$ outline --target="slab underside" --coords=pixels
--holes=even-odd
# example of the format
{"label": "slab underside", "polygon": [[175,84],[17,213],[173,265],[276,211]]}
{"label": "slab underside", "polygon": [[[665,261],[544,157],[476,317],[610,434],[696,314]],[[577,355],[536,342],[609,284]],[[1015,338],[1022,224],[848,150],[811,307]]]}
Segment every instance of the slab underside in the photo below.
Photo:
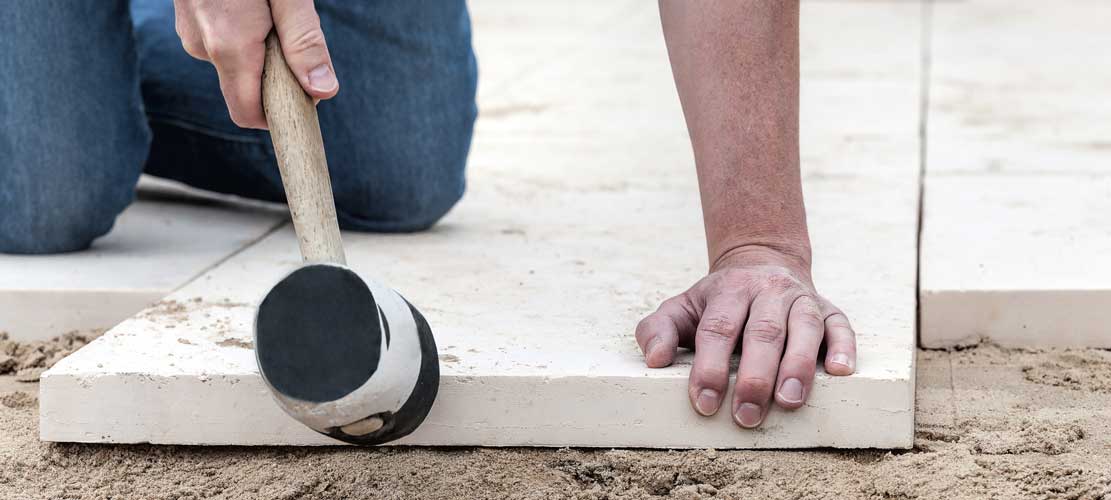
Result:
{"label": "slab underside", "polygon": [[[442,377],[438,399],[424,425],[397,444],[430,445],[634,447],[677,448],[910,447],[913,439],[914,355],[920,7],[913,4],[807,3],[804,8],[803,72],[804,178],[816,257],[815,276],[819,289],[847,312],[859,333],[858,374],[833,378],[819,371],[808,405],[792,413],[773,409],[761,430],[741,431],[724,411],[707,419],[690,410],[686,394],[690,352],[669,369],[647,370],[632,335],[635,324],[664,299],[686,289],[705,273],[706,255],[692,155],[672,82],[654,4],[630,3],[603,31],[585,32],[556,58],[520,74],[498,94],[483,92],[465,200],[433,231],[407,235],[344,234],[349,265],[365,277],[392,285],[421,309],[430,321],[439,346]],[[251,343],[254,308],[271,284],[300,263],[293,233],[286,227],[240,253],[55,366],[43,376],[40,395],[42,439],[50,441],[256,445],[318,445],[339,443],[309,431],[277,409],[258,374]],[[478,42],[480,58],[492,74],[511,75],[506,66],[521,56]],[[476,27],[548,22],[541,18],[497,19],[499,9],[485,9],[475,5]],[[873,59],[845,56],[864,46]],[[865,39],[840,36],[847,28]],[[524,45],[549,43],[542,37]]]}
{"label": "slab underside", "polygon": [[0,255],[0,331],[19,341],[44,340],[67,332],[108,329],[152,304],[281,224],[286,215],[260,207],[237,204],[235,210],[229,210],[229,204],[212,197],[204,198],[162,182],[145,179],[139,200],[123,212],[108,235],[95,241],[90,250],[68,254],[26,256]]}
{"label": "slab underside", "polygon": [[990,341],[1006,346],[1111,347],[1111,260],[1111,236],[1105,219],[1111,204],[1111,104],[1104,96],[1111,83],[1111,69],[1105,53],[1111,38],[1105,24],[1111,17],[1111,3],[1081,1],[1045,3],[1000,1],[934,2],[921,263],[921,344],[925,347],[948,347]]}

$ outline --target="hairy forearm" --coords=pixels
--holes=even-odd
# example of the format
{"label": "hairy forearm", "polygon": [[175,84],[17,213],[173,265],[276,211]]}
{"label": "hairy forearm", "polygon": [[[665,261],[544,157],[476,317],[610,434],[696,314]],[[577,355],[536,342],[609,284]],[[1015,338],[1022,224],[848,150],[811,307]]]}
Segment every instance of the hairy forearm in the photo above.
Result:
{"label": "hairy forearm", "polygon": [[810,252],[799,170],[799,86],[798,29],[799,9],[798,0],[660,0],[660,13],[675,80],[695,155],[711,266],[733,253],[764,246],[810,262]]}

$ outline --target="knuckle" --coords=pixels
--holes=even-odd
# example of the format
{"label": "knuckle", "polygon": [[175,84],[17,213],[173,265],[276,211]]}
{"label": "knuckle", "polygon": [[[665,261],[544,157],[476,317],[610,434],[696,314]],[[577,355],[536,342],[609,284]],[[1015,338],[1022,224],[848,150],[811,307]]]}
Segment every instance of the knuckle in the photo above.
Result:
{"label": "knuckle", "polygon": [[326,45],[324,34],[320,28],[318,22],[307,24],[294,31],[295,35],[283,41],[283,48],[295,53],[301,53],[323,49]]}
{"label": "knuckle", "polygon": [[739,330],[739,326],[736,320],[723,314],[711,314],[703,317],[698,328],[699,332],[704,334],[724,340],[730,340],[736,337]]}
{"label": "knuckle", "polygon": [[244,44],[236,40],[218,36],[206,39],[204,44],[210,57],[215,60],[228,61],[234,61],[240,59],[245,52],[244,48]]}
{"label": "knuckle", "polygon": [[182,46],[185,52],[192,57],[198,59],[207,59],[207,54],[202,44],[194,39],[182,37]]}
{"label": "knuckle", "polygon": [[796,298],[792,306],[792,310],[805,314],[815,316],[821,319],[821,309],[813,297],[805,294]]}
{"label": "knuckle", "polygon": [[663,301],[658,310],[659,311],[672,309],[686,311],[691,311],[690,302],[690,298],[685,294],[671,297]]}
{"label": "knuckle", "polygon": [[781,322],[769,319],[758,319],[748,323],[745,332],[745,338],[755,342],[769,344],[778,344],[784,342],[785,330]]}
{"label": "knuckle", "polygon": [[227,60],[231,58],[235,50],[233,46],[223,41],[210,41],[205,44],[208,55],[216,60]]}
{"label": "knuckle", "polygon": [[781,362],[782,369],[789,369],[795,372],[799,372],[804,376],[808,374],[812,377],[816,369],[816,354],[810,354],[798,352],[786,352]]}
{"label": "knuckle", "polygon": [[796,319],[801,327],[814,331],[820,331],[824,328],[825,323],[819,314],[815,311],[802,311],[801,314],[797,315]]}
{"label": "knuckle", "polygon": [[799,287],[799,282],[794,278],[786,274],[773,274],[765,278],[765,288],[770,291],[779,293],[783,293]]}
{"label": "knuckle", "polygon": [[[750,275],[744,274],[717,276],[705,291],[708,300],[721,299],[740,304],[750,302],[753,295],[754,283]],[[731,271],[723,271],[723,273],[727,273]]]}
{"label": "knuckle", "polygon": [[691,301],[689,294],[685,292],[675,296],[670,297],[666,299],[661,303],[661,307],[666,306],[679,306],[685,308]]}
{"label": "knuckle", "polygon": [[842,328],[846,329],[851,330],[851,326],[847,318],[842,312],[836,312],[825,319],[825,323],[831,328]]}
{"label": "knuckle", "polygon": [[739,391],[749,394],[758,394],[760,395],[771,394],[773,386],[773,383],[770,379],[762,377],[745,377],[738,380],[737,385]]}
{"label": "knuckle", "polygon": [[755,288],[758,288],[757,282],[752,273],[745,270],[727,270],[721,272],[721,275],[717,277],[714,285],[720,294],[733,296],[736,300],[746,301],[750,299]]}
{"label": "knuckle", "polygon": [[229,114],[232,121],[236,126],[243,128],[247,128],[251,125],[239,114],[229,109]]}
{"label": "knuckle", "polygon": [[817,302],[812,296],[804,294],[795,299],[791,307],[791,312],[799,318],[807,323],[814,322],[819,326],[823,325],[825,321],[825,317],[823,317],[821,308]]}

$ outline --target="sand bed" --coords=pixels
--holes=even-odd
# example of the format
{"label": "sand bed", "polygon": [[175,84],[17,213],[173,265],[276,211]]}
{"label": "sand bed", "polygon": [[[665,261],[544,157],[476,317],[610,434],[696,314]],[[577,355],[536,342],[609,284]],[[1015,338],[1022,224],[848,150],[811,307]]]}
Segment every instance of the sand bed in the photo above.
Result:
{"label": "sand bed", "polygon": [[223,448],[45,444],[38,441],[36,383],[17,382],[12,375],[0,376],[0,498],[135,498],[158,499],[217,498],[653,498],[993,498],[1111,499],[1111,350],[1010,350],[984,346],[955,352],[919,351],[917,446],[908,452],[853,451],[698,451],[478,449]]}

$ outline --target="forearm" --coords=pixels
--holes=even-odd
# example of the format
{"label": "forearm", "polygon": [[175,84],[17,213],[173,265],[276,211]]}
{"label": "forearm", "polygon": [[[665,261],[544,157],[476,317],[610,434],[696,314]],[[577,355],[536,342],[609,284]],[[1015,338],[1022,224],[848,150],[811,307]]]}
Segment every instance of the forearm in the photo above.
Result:
{"label": "forearm", "polygon": [[712,266],[733,253],[764,246],[801,259],[809,268],[810,250],[799,170],[799,113],[798,2],[790,0],[718,0],[712,1],[660,0],[661,19],[677,87],[693,147],[701,195],[710,262]]}

